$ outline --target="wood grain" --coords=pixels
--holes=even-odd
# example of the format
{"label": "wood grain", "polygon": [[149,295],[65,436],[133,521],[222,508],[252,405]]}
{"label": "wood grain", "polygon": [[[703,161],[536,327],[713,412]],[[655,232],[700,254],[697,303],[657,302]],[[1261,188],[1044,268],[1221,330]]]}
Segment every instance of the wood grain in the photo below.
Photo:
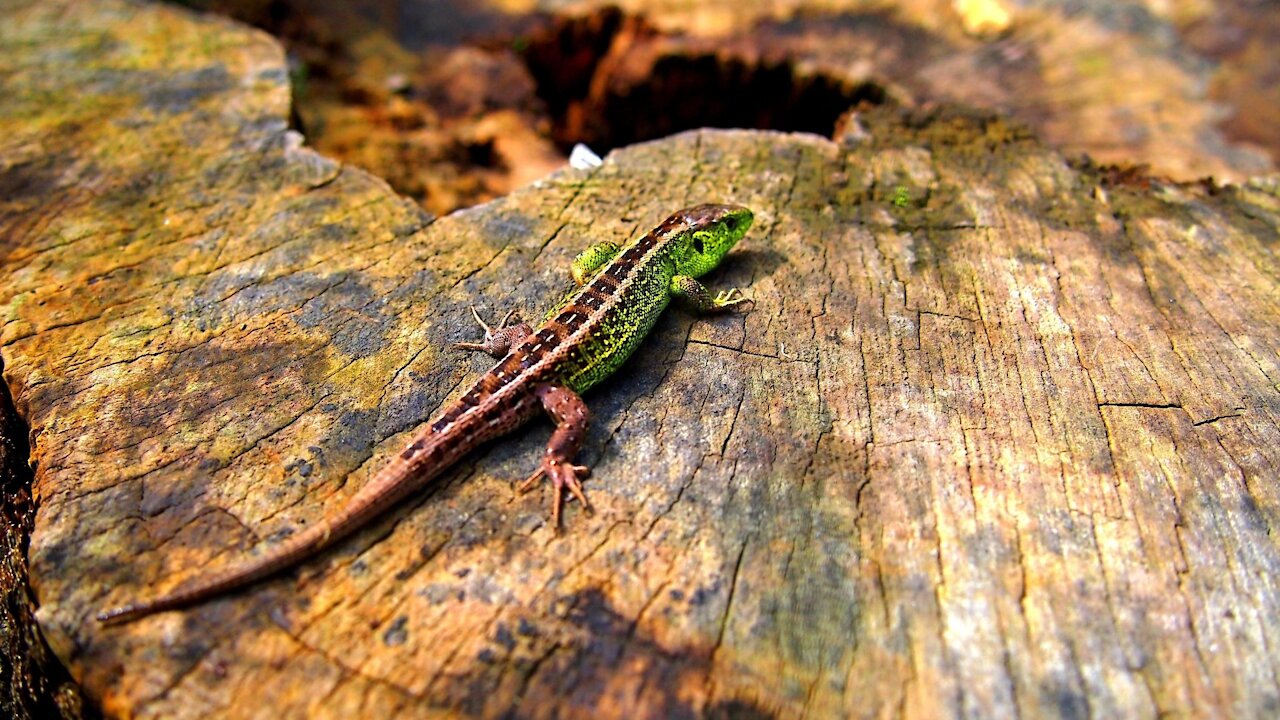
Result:
{"label": "wood grain", "polygon": [[[1066,162],[1015,124],[959,112],[866,114],[835,142],[815,136],[739,131],[698,131],[618,151],[594,172],[563,171],[499,201],[433,221],[374,177],[308,152],[288,129],[285,58],[273,40],[236,24],[169,7],[106,2],[70,16],[55,2],[18,7],[0,32],[0,57],[17,57],[0,77],[0,263],[0,358],[17,407],[31,429],[37,512],[29,565],[49,643],[110,717],[325,717],[386,716],[653,717],[1268,716],[1279,706],[1280,578],[1280,298],[1276,257],[1280,202],[1275,178],[1232,188],[1175,184]],[[563,290],[569,260],[588,243],[642,233],[675,208],[702,201],[742,202],[757,210],[757,225],[709,285],[745,288],[757,301],[753,313],[705,318],[671,312],[619,377],[587,397],[596,417],[585,445],[595,516],[570,506],[562,537],[546,527],[545,493],[515,497],[508,486],[532,470],[547,432],[537,428],[475,455],[420,498],[292,574],[196,608],[106,630],[91,620],[102,607],[161,590],[302,526],[340,503],[483,363],[446,348],[475,334],[466,306],[536,315]]]}

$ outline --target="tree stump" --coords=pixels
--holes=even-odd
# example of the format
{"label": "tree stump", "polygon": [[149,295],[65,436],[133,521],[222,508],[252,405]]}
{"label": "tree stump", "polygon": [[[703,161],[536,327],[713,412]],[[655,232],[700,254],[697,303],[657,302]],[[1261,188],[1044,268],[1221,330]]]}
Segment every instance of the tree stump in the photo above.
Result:
{"label": "tree stump", "polygon": [[[311,153],[286,126],[288,90],[283,53],[267,35],[176,8],[106,1],[70,14],[58,2],[20,6],[0,30],[0,237],[3,241],[0,354],[16,406],[31,429],[37,512],[29,559],[41,626],[55,651],[110,717],[333,717],[450,714],[530,717],[1265,716],[1279,709],[1280,403],[1279,183],[1179,185],[1069,161],[996,116],[878,112],[850,120],[840,138],[744,131],[696,131],[615,152],[595,171],[564,171],[497,201],[434,221],[374,177]],[[634,237],[685,204],[737,201],[757,210],[757,225],[709,284],[747,289],[754,311],[703,319],[674,309],[620,374],[587,398],[595,417],[584,451],[595,515],[569,505],[563,535],[547,527],[546,490],[519,497],[509,487],[535,467],[547,431],[534,427],[475,454],[408,504],[287,575],[189,609],[103,629],[94,613],[219,568],[335,509],[484,365],[448,346],[476,336],[467,305],[534,318],[564,290],[568,260],[591,241]]]}

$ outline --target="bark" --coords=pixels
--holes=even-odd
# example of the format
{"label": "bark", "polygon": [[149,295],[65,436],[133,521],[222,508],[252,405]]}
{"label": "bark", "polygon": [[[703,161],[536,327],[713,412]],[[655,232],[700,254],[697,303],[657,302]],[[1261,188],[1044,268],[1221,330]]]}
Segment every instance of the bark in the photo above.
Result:
{"label": "bark", "polygon": [[[1280,200],[1275,178],[1233,187],[1182,185],[1066,161],[1018,126],[985,114],[873,112],[849,121],[839,138],[747,131],[696,131],[614,152],[596,171],[565,171],[482,207],[433,220],[371,175],[312,154],[286,126],[289,93],[282,51],[265,34],[170,7],[105,2],[69,15],[56,2],[21,6],[0,31],[0,181],[1,357],[16,406],[31,430],[37,514],[28,557],[43,631],[66,666],[109,716],[260,717],[431,715],[562,717],[1043,716],[1269,715],[1278,705],[1280,546],[1280,307],[1276,255]],[[739,201],[757,210],[757,225],[708,285],[744,288],[756,301],[752,313],[701,318],[673,310],[620,375],[586,398],[595,416],[583,453],[595,515],[569,505],[563,535],[547,527],[547,490],[517,497],[509,486],[533,470],[548,431],[533,427],[474,455],[408,504],[290,574],[200,606],[109,629],[92,621],[97,611],[216,569],[336,508],[484,365],[448,347],[477,335],[466,306],[534,317],[564,290],[569,259],[591,242],[643,233],[676,208],[705,201]]]}
{"label": "bark", "polygon": [[78,688],[44,643],[34,619],[34,605],[29,586],[26,559],[27,543],[34,517],[34,507],[30,493],[31,479],[25,430],[13,407],[7,388],[0,386],[0,715],[17,720],[36,718],[56,718],[70,720],[95,716],[92,707],[86,710]]}

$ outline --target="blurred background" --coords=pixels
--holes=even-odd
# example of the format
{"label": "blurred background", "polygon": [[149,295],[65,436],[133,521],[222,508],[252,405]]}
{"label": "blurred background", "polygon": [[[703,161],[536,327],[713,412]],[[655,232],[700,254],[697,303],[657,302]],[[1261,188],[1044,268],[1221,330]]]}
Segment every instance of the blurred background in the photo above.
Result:
{"label": "blurred background", "polygon": [[923,107],[947,102],[1010,116],[1067,154],[1183,181],[1211,178],[1226,183],[1274,170],[1280,147],[1280,3],[1260,0],[909,0],[894,2],[846,0],[638,0],[608,2],[547,0],[364,0],[337,4],[319,0],[195,0],[185,5],[243,20],[280,38],[288,48],[295,96],[293,122],[317,150],[376,173],[437,215],[502,195],[562,165],[571,146],[581,141],[602,156],[612,148],[696,127],[755,127],[833,135],[850,112],[875,106]]}

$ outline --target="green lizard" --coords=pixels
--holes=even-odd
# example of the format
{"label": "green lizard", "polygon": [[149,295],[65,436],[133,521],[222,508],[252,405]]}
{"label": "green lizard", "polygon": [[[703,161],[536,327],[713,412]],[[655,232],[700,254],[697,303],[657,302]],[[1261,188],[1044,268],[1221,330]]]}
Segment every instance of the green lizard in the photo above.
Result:
{"label": "green lizard", "polygon": [[719,311],[749,301],[735,289],[713,296],[695,279],[714,268],[751,226],[753,213],[738,205],[707,204],[680,210],[649,233],[622,248],[611,242],[596,243],[575,258],[571,273],[579,288],[553,309],[537,332],[524,323],[507,326],[511,313],[494,330],[472,311],[485,332],[483,343],[458,343],[463,348],[486,351],[501,361],[419,433],[338,511],[255,557],[195,581],[157,599],[129,604],[98,615],[100,622],[121,623],[161,611],[183,607],[250,584],[300,562],[336,540],[345,537],[416,490],[480,444],[507,433],[531,419],[541,407],[556,423],[539,468],[520,486],[523,491],[544,477],[553,483],[552,526],[558,529],[565,490],[589,507],[579,480],[589,469],[572,463],[585,437],[589,412],[579,395],[615,371],[637,347],[674,296],[689,299],[700,311]]}

